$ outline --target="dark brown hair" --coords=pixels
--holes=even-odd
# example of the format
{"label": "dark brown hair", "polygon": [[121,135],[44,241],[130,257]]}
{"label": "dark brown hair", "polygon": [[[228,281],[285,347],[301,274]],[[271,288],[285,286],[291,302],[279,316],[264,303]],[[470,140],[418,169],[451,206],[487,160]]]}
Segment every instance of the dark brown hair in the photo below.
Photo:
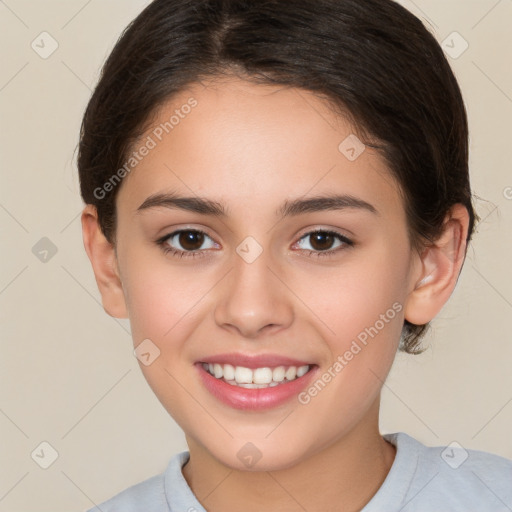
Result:
{"label": "dark brown hair", "polygon": [[[154,0],[124,31],[103,67],[101,76],[84,115],[79,146],[78,166],[83,200],[97,208],[100,226],[107,239],[114,244],[116,220],[115,199],[119,186],[102,188],[122,167],[133,144],[144,132],[158,108],[189,85],[206,78],[235,75],[254,82],[301,88],[317,94],[350,120],[362,141],[381,152],[399,186],[406,210],[411,242],[417,249],[442,234],[444,218],[451,206],[461,202],[469,211],[470,221],[467,242],[471,239],[477,217],[472,206],[468,169],[468,131],[466,111],[458,84],[439,44],[418,18],[392,0]],[[414,325],[405,320],[400,349],[409,353],[420,353],[419,343],[429,325]]]}

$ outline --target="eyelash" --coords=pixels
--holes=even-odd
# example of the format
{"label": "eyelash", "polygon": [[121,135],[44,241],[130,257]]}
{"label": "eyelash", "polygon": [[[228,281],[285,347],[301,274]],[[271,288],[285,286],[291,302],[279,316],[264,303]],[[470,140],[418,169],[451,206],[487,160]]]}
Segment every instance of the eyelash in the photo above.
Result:
{"label": "eyelash", "polygon": [[[320,258],[321,257],[333,257],[339,252],[349,247],[354,246],[354,242],[343,235],[335,231],[324,229],[317,229],[306,233],[300,237],[299,241],[312,235],[321,233],[333,236],[343,243],[345,244],[337,248],[323,251],[303,249],[302,251],[306,251],[310,257]],[[161,247],[165,254],[170,254],[174,257],[179,258],[188,258],[203,257],[205,250],[193,251],[184,251],[172,248],[167,244],[168,240],[176,235],[184,232],[199,233],[211,238],[206,232],[198,229],[181,229],[173,232],[157,240],[156,243]]]}

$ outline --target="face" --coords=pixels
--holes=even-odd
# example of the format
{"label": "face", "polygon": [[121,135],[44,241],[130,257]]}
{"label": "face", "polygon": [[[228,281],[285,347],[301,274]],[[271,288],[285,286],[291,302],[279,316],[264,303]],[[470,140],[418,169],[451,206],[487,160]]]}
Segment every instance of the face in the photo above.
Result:
{"label": "face", "polygon": [[[414,257],[407,234],[406,216],[397,185],[377,152],[358,143],[352,127],[342,118],[336,117],[323,101],[307,91],[256,85],[232,78],[223,82],[196,84],[165,105],[137,148],[145,144],[151,148],[124,180],[117,197],[117,263],[135,346],[145,342],[143,373],[159,400],[191,439],[228,467],[247,469],[243,450],[263,454],[257,469],[273,470],[288,467],[346,437],[356,427],[376,426],[376,409],[382,384],[394,360],[404,319],[404,304],[411,289]],[[239,386],[235,381],[258,383],[263,387]],[[209,363],[217,377],[210,375],[202,363]],[[171,128],[161,129],[174,116]]]}

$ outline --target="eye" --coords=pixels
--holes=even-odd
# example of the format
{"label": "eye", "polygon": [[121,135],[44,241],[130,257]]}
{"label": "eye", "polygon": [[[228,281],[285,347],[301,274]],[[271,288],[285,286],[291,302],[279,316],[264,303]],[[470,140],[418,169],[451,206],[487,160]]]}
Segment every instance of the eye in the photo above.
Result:
{"label": "eye", "polygon": [[[200,230],[192,229],[185,229],[183,230],[178,230],[157,240],[157,244],[160,245],[165,253],[171,253],[175,256],[180,258],[202,256],[205,249],[212,248],[210,247],[202,247],[206,239],[212,240],[206,233]],[[175,248],[175,245],[180,245],[183,249]]]}
{"label": "eye", "polygon": [[[352,241],[340,233],[330,230],[324,230],[320,229],[309,232],[302,236],[297,244],[301,244],[301,241],[306,240],[310,238],[312,243],[309,244],[313,249],[302,248],[307,251],[310,256],[315,257],[333,256],[348,246],[352,246],[355,244]],[[337,241],[339,242],[338,246],[333,247],[333,244]]]}
{"label": "eye", "polygon": [[[174,256],[180,258],[204,256],[206,249],[210,249],[213,247],[218,247],[208,235],[204,231],[193,229],[184,229],[176,231],[157,240],[157,244],[162,247],[163,253],[170,253]],[[302,241],[312,238],[310,245],[312,249],[301,247],[302,250],[307,251],[309,256],[314,257],[319,257],[332,256],[349,246],[354,246],[353,242],[342,234],[335,231],[319,229],[304,234],[296,244],[303,245]],[[202,247],[206,240],[210,240],[214,243],[207,247]],[[337,240],[339,245],[333,247]],[[182,248],[175,248],[176,244]]]}

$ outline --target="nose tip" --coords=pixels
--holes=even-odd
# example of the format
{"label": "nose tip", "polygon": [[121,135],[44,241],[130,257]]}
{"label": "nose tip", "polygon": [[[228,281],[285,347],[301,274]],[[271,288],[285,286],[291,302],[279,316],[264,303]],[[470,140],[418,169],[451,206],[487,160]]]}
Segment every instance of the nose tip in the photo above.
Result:
{"label": "nose tip", "polygon": [[[226,278],[221,290],[220,296],[215,309],[215,320],[218,325],[228,329],[236,330],[238,334],[248,338],[254,338],[259,336],[263,333],[268,334],[286,327],[293,321],[293,309],[287,289],[271,269],[262,252],[254,259],[257,248],[251,240],[246,239],[245,244],[239,244],[241,248],[246,250],[236,263],[234,268]],[[248,263],[247,255],[251,256],[252,262]]]}

